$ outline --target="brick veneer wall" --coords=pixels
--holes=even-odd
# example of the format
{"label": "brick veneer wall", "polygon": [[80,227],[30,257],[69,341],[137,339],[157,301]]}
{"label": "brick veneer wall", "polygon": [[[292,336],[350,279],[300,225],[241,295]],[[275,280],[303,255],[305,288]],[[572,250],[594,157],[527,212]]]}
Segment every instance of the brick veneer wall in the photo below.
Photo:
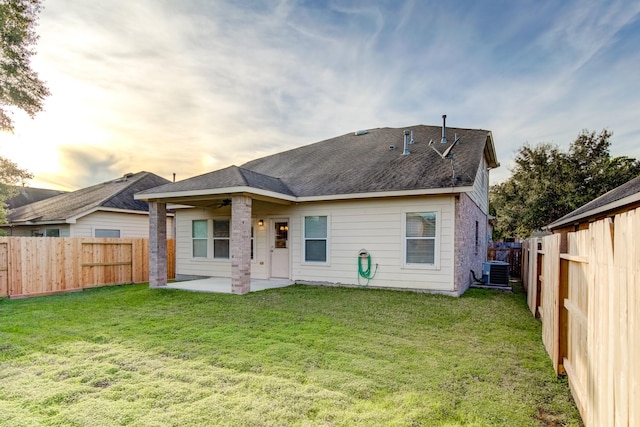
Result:
{"label": "brick veneer wall", "polygon": [[166,214],[166,203],[149,202],[149,287],[165,286],[167,283],[167,243]]}
{"label": "brick veneer wall", "polygon": [[244,294],[250,291],[251,275],[251,220],[252,200],[249,196],[235,195],[232,198],[231,240],[230,247],[231,263],[232,285],[232,293],[239,294]]}
{"label": "brick veneer wall", "polygon": [[[461,294],[466,291],[473,281],[471,270],[475,271],[476,277],[480,278],[482,273],[482,263],[487,259],[487,229],[488,225],[487,216],[471,199],[466,193],[462,193],[455,199],[455,233],[454,286],[457,292]],[[476,246],[475,226],[477,220],[478,224],[478,243]]]}

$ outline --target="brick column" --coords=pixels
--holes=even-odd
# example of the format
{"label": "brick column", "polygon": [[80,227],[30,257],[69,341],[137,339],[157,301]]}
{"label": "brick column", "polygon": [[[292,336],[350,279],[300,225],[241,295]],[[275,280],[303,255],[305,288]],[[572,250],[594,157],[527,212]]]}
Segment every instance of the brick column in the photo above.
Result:
{"label": "brick column", "polygon": [[233,195],[232,199],[231,238],[230,247],[232,278],[232,293],[237,294],[244,294],[250,291],[251,273],[251,218],[252,200],[250,197],[242,195]]}
{"label": "brick column", "polygon": [[167,283],[167,251],[166,214],[166,204],[157,202],[149,202],[149,284],[150,288],[165,286]]}

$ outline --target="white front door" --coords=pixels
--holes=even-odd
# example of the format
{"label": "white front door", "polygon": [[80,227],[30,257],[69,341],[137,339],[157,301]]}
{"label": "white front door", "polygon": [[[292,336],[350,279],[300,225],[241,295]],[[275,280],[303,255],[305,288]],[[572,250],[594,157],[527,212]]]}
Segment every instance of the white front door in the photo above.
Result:
{"label": "white front door", "polygon": [[288,232],[289,228],[288,223],[288,219],[281,218],[272,220],[270,248],[271,254],[271,277],[280,278],[289,278],[289,245]]}

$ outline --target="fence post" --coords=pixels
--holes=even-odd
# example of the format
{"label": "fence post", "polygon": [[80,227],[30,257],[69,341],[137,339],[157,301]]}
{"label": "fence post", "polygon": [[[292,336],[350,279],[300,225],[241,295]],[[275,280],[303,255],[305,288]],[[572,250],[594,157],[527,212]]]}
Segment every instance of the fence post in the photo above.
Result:
{"label": "fence post", "polygon": [[560,258],[559,263],[559,278],[558,301],[558,328],[557,337],[558,335],[557,356],[558,360],[556,374],[561,375],[567,374],[564,367],[564,360],[568,355],[568,312],[565,306],[565,301],[568,297],[569,261],[565,259]]}

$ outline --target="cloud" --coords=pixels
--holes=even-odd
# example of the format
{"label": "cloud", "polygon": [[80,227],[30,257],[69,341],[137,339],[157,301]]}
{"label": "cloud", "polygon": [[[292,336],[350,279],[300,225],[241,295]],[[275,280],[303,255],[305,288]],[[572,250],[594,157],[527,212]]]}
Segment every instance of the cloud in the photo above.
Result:
{"label": "cloud", "polygon": [[[111,180],[119,176],[123,175],[121,161],[115,153],[109,152],[95,147],[81,146],[62,146],[57,149],[60,151],[60,168],[66,172],[63,176],[56,174],[41,174],[39,180],[43,182],[48,182],[64,189],[75,189],[89,186],[97,183]],[[140,172],[136,170],[131,172]]]}
{"label": "cloud", "polygon": [[[635,72],[640,64],[639,5],[629,1],[547,4],[537,2],[480,4],[408,1],[396,3],[353,1],[205,2],[197,0],[170,2],[112,0],[108,3],[58,0],[46,4],[38,31],[41,37],[34,65],[54,93],[36,120],[19,122],[18,135],[5,139],[11,145],[39,145],[58,166],[54,171],[26,151],[6,148],[39,177],[76,187],[144,169],[169,178],[174,171],[181,179],[360,129],[418,124],[439,124],[441,115],[447,113],[450,126],[492,129],[503,168],[493,172],[493,181],[507,178],[509,161],[522,143],[553,142],[568,146],[582,128],[597,130],[606,127],[614,131],[614,152],[640,157],[637,142],[640,132],[635,116],[639,106],[640,90]],[[92,165],[90,171],[79,168],[83,160]]]}

